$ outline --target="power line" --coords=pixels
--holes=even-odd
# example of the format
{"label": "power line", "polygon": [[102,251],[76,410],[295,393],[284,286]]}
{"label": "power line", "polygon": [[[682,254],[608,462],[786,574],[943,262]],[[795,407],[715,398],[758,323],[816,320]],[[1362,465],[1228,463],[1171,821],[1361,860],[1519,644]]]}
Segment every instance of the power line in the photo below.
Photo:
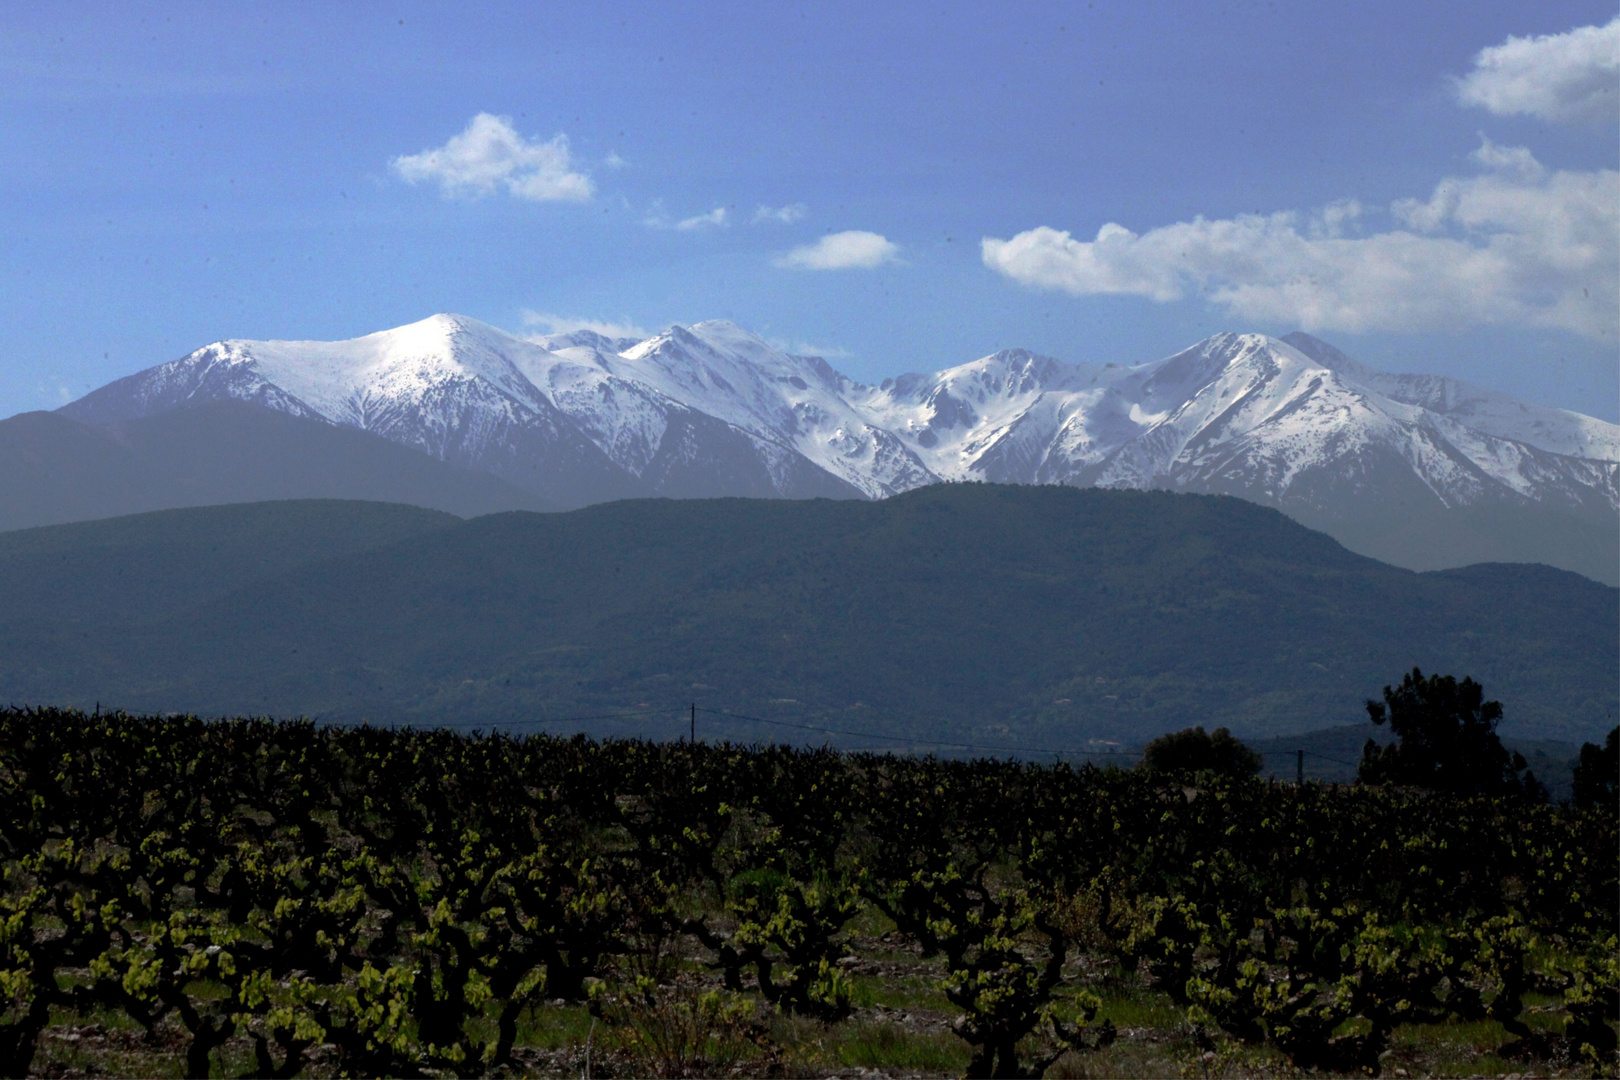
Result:
{"label": "power line", "polygon": [[1094,756],[1120,756],[1137,757],[1137,753],[1126,751],[1087,751],[969,743],[897,736],[830,728],[800,723],[767,719],[708,708],[696,708],[698,712],[751,722],[818,732],[887,741],[901,741],[931,746],[960,748],[974,750],[990,750],[1040,754],[1064,754]]}
{"label": "power line", "polygon": [[1042,754],[1085,756],[1114,756],[1137,757],[1138,753],[1127,751],[1072,750],[970,743],[895,736],[769,719],[694,706],[685,709],[588,715],[569,717],[535,718],[494,721],[439,722],[435,727],[461,730],[487,728],[492,732],[504,728],[554,724],[564,724],[617,719],[653,719],[667,716],[678,717],[683,713],[702,713],[755,723],[882,741],[902,741],[929,746]]}
{"label": "power line", "polygon": [[1348,762],[1313,751],[1306,750],[1303,751],[1306,755],[1315,757],[1352,768],[1359,768],[1359,763]]}
{"label": "power line", "polygon": [[563,724],[616,719],[649,719],[667,716],[678,717],[683,713],[704,713],[731,719],[782,727],[882,741],[902,741],[930,746],[1054,755],[1138,757],[1137,752],[1125,751],[1078,750],[983,744],[896,736],[762,718],[692,705],[688,709],[611,713],[569,717],[531,718],[488,722],[484,721],[444,722],[434,726],[443,728],[466,729],[487,727],[492,731],[503,728],[553,724]]}
{"label": "power line", "polygon": [[[685,709],[668,709],[548,718],[542,717],[497,721],[441,722],[435,727],[461,729],[487,727],[492,731],[503,728],[591,722],[604,720],[674,718],[686,713],[695,719],[696,712],[730,719],[779,727],[874,740],[974,750],[1095,757],[1102,756],[1140,757],[1140,751],[1083,750],[975,743],[882,734],[771,719],[692,705]],[[1358,768],[1357,763],[1344,761],[1312,750],[1303,750],[1304,754],[1351,768]]]}
{"label": "power line", "polygon": [[1261,751],[1262,755],[1269,759],[1274,756],[1291,753],[1320,759],[1354,769],[1359,767],[1358,763],[1344,761],[1315,751],[1296,748],[1292,750],[1283,750]]}
{"label": "power line", "polygon": [[584,716],[487,721],[443,722],[434,727],[464,729],[486,727],[493,731],[498,728],[551,724],[562,724],[615,719],[637,719],[659,718],[669,715],[678,715],[680,711],[667,709]]}

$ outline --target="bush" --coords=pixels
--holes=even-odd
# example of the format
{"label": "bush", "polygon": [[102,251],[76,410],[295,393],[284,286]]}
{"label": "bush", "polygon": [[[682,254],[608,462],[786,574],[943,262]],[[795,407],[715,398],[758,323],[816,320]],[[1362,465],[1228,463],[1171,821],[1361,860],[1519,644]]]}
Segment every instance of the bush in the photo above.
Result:
{"label": "bush", "polygon": [[593,1010],[611,1025],[616,1047],[631,1061],[632,1075],[671,1078],[725,1075],[741,1068],[754,1075],[767,1071],[774,1052],[763,1025],[756,1019],[754,1002],[742,995],[687,985],[658,986],[645,977],[616,997],[603,994],[593,997]]}
{"label": "bush", "polygon": [[1206,734],[1202,725],[1159,737],[1146,745],[1142,766],[1146,770],[1167,773],[1211,772],[1235,779],[1251,778],[1259,772],[1262,762],[1261,756],[1237,739],[1224,727],[1216,729],[1213,734]]}

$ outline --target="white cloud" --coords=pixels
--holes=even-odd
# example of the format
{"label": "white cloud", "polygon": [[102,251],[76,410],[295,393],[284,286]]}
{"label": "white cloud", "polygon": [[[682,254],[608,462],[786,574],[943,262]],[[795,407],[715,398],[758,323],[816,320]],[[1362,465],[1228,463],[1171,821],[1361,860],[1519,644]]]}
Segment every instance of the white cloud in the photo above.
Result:
{"label": "white cloud", "polygon": [[808,211],[808,207],[803,203],[793,203],[777,208],[761,205],[757,207],[752,219],[752,223],[777,222],[791,224],[803,219]]}
{"label": "white cloud", "polygon": [[775,259],[773,264],[783,268],[820,270],[869,269],[898,260],[899,247],[879,234],[858,230],[850,230],[824,236],[814,244],[798,247]]}
{"label": "white cloud", "polygon": [[64,379],[52,376],[47,381],[36,384],[36,393],[40,398],[53,399],[59,404],[67,404],[78,396]]}
{"label": "white cloud", "polygon": [[539,336],[566,334],[582,330],[590,331],[609,338],[631,338],[644,339],[652,336],[650,332],[629,320],[616,321],[605,321],[563,316],[526,309],[521,316],[524,326],[540,328],[543,332]]}
{"label": "white cloud", "polygon": [[546,142],[528,140],[513,128],[510,118],[480,112],[465,129],[441,147],[391,160],[392,169],[407,182],[436,181],[445,197],[482,197],[503,187],[514,197],[535,201],[586,201],[594,194],[591,178],[576,170],[565,134]]}
{"label": "white cloud", "polygon": [[766,337],[766,342],[778,351],[799,356],[817,356],[827,360],[846,359],[853,358],[855,354],[839,346],[820,345],[797,339],[786,339],[774,337]]}
{"label": "white cloud", "polygon": [[724,227],[729,224],[730,214],[727,207],[717,207],[707,212],[674,221],[669,215],[663,201],[660,197],[649,204],[649,210],[642,220],[644,226],[655,229],[672,229],[684,231],[693,231],[707,228]]}
{"label": "white cloud", "polygon": [[1474,156],[1481,174],[1443,180],[1427,200],[1398,200],[1389,211],[1406,228],[1364,235],[1345,235],[1362,215],[1356,203],[1341,203],[1306,218],[1290,213],[1183,222],[1137,234],[1115,223],[1105,224],[1090,243],[1073,239],[1069,233],[1041,226],[1005,240],[984,238],[981,251],[986,266],[1026,285],[1081,294],[1130,294],[1165,302],[1200,295],[1237,316],[1300,326],[1308,330],[1415,330],[1487,325],[1515,325],[1569,330],[1596,338],[1614,338],[1620,319],[1620,173],[1548,171],[1525,150],[1484,144]]}
{"label": "white cloud", "polygon": [[1620,114],[1620,16],[1603,26],[1583,26],[1565,33],[1522,38],[1510,36],[1504,43],[1483,49],[1475,58],[1474,70],[1456,82],[1458,97],[1465,104],[1480,106],[1497,115],[1527,115],[1550,121],[1600,123],[1614,126]]}
{"label": "white cloud", "polygon": [[706,213],[686,218],[676,223],[673,227],[678,230],[689,231],[714,227],[722,227],[727,224],[728,214],[727,209],[723,207],[717,207]]}
{"label": "white cloud", "polygon": [[616,152],[610,152],[602,161],[608,168],[615,169],[620,169],[628,167],[629,162]]}
{"label": "white cloud", "polygon": [[662,198],[656,198],[651,201],[647,214],[642,220],[642,224],[649,228],[669,228],[671,223],[667,215]]}

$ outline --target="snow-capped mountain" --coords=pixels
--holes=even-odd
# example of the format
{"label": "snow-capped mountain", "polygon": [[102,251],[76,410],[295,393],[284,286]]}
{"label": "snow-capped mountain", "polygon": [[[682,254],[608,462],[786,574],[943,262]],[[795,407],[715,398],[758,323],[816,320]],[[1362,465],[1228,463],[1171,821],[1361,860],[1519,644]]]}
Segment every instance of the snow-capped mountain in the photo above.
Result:
{"label": "snow-capped mountain", "polygon": [[1551,506],[1619,508],[1620,427],[1566,411],[1534,406],[1448,379],[1373,373],[1319,340],[1300,333],[1281,340],[1259,335],[1220,334],[1163,361],[1131,367],[1083,368],[1012,350],[930,376],[907,376],[881,387],[862,404],[896,430],[933,473],[945,479],[1238,491],[1260,501],[1304,501],[1324,510],[1356,491],[1377,494],[1391,482],[1391,467],[1424,486],[1440,506],[1454,508],[1512,495]]}
{"label": "snow-capped mountain", "polygon": [[[1274,506],[1364,552],[1413,566],[1453,565],[1488,558],[1533,558],[1594,573],[1620,544],[1620,428],[1576,413],[1536,406],[1450,379],[1374,372],[1313,337],[1220,334],[1169,358],[1136,366],[1070,364],[1015,348],[931,374],[905,375],[873,387],[853,382],[819,358],[786,354],[727,321],[675,326],[645,341],[611,340],[587,331],[523,340],[461,315],[442,316],[345,342],[221,342],[103,387],[62,410],[80,421],[112,423],[204,401],[229,399],[363,429],[447,461],[491,473],[565,506],[635,495],[884,496],[942,480],[1146,487],[1233,494]],[[1560,544],[1603,548],[1577,558],[1560,553]]]}
{"label": "snow-capped mountain", "polygon": [[407,326],[341,342],[228,341],[213,343],[183,358],[114,382],[61,409],[73,419],[103,424],[149,416],[189,404],[232,399],[365,430],[456,465],[490,472],[543,496],[569,505],[644,492],[516,367],[521,342],[472,320],[438,316]]}
{"label": "snow-capped mountain", "polygon": [[818,358],[786,355],[728,322],[713,321],[686,328],[677,326],[617,353],[607,351],[610,343],[560,345],[557,339],[543,338],[534,343],[556,350],[532,359],[525,370],[537,385],[544,387],[624,466],[642,475],[646,460],[664,444],[672,408],[684,408],[720,422],[749,441],[779,494],[861,494],[879,498],[935,480],[893,434],[869,423],[850,403],[851,392],[861,388]]}

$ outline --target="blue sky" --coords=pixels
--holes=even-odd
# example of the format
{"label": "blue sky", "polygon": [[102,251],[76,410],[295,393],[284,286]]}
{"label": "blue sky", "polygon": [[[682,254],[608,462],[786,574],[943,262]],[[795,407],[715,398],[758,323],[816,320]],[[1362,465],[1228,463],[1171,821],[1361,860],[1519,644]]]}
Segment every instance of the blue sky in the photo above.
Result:
{"label": "blue sky", "polygon": [[590,322],[656,330],[670,323],[725,317],[867,380],[944,367],[1016,344],[1075,361],[1154,360],[1218,330],[1312,331],[1378,368],[1447,373],[1540,401],[1620,421],[1620,179],[1620,28],[1613,3],[1135,3],[1083,4],[777,4],[363,5],[11,5],[0,11],[0,415],[45,407],[222,337],[340,339],[455,310],[521,333]]}

